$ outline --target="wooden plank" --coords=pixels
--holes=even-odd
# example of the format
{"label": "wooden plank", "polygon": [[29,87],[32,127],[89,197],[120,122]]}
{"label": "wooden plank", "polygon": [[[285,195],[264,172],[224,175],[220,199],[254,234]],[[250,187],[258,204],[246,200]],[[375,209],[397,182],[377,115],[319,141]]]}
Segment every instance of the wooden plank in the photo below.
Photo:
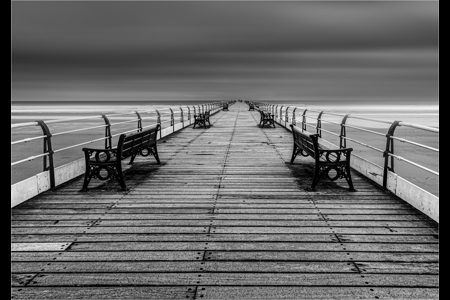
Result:
{"label": "wooden plank", "polygon": [[195,291],[195,286],[179,286],[161,287],[155,286],[111,287],[88,286],[78,287],[68,287],[37,287],[15,288],[11,288],[11,299],[153,299],[157,300],[166,299],[192,299]]}
{"label": "wooden plank", "polygon": [[204,299],[253,299],[257,300],[262,299],[320,299],[324,300],[337,299],[345,300],[364,299],[377,299],[375,296],[381,299],[439,299],[439,290],[436,288],[392,288],[378,287],[374,288],[364,287],[306,287],[278,287],[274,286],[266,287],[259,286],[255,287],[251,286],[250,287],[238,286],[234,287],[228,286],[203,286],[198,287],[198,296]]}
{"label": "wooden plank", "polygon": [[267,260],[272,261],[338,261],[352,262],[379,261],[408,262],[420,262],[437,263],[439,255],[436,253],[400,253],[378,252],[340,252],[336,251],[332,252],[323,251],[319,252],[281,251],[276,252],[262,251],[208,251],[206,253],[206,259],[211,261],[215,260],[222,261],[263,261]]}
{"label": "wooden plank", "polygon": [[71,242],[67,242],[69,243],[11,243],[11,252],[26,251],[63,251],[67,249],[71,244]]}
{"label": "wooden plank", "polygon": [[201,275],[201,284],[206,285],[210,285],[225,286],[229,285],[252,286],[265,286],[270,282],[270,286],[346,286],[366,286],[375,287],[379,286],[410,287],[429,287],[438,288],[438,280],[437,276],[429,275],[417,275],[403,274],[399,275],[387,274],[366,274],[362,275],[355,273],[330,273],[326,274],[316,273],[212,273],[208,272]]}
{"label": "wooden plank", "polygon": [[82,242],[73,242],[69,251],[136,251],[189,250],[197,250],[201,251],[207,247],[208,251],[216,250],[233,251],[343,251],[348,252],[352,251],[371,252],[388,252],[392,253],[401,252],[438,253],[438,244],[381,244],[369,243],[365,244],[359,243],[349,243],[345,244],[339,243],[322,242],[308,243],[304,242],[300,243],[290,242],[291,243],[275,242],[240,242],[236,243],[222,242],[215,242],[199,243],[194,241],[192,242],[151,242],[147,243],[143,242],[98,242],[94,243]]}
{"label": "wooden plank", "polygon": [[[111,272],[132,272],[130,273],[155,272],[161,273],[168,272],[228,272],[290,273],[359,273],[353,264],[348,264],[345,262],[241,262],[230,262],[208,261],[201,264],[197,261],[158,261],[144,262],[140,261],[128,262],[84,262],[80,261],[74,262],[60,262],[56,261],[49,263],[44,261],[42,262],[12,262],[11,267],[12,273],[66,273],[68,269],[72,273]],[[419,264],[415,263],[415,268],[404,264],[403,269],[411,272],[415,270],[430,271],[432,267],[430,263],[420,269]],[[377,270],[391,270],[388,264],[382,265],[374,265]],[[368,266],[368,270],[375,269]]]}
{"label": "wooden plank", "polygon": [[49,252],[15,252],[11,253],[11,261],[44,261],[48,262],[59,261],[87,261],[91,262],[100,261],[156,261],[167,260],[171,261],[182,260],[189,260],[200,261],[202,254],[197,251],[140,251],[118,252],[109,251],[103,252],[99,251],[97,252],[61,252],[57,254]]}

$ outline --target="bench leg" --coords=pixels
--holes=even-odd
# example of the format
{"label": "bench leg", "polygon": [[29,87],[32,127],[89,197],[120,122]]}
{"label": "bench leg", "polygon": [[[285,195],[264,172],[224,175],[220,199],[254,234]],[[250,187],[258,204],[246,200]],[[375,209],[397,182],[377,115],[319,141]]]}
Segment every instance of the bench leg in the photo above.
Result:
{"label": "bench leg", "polygon": [[354,188],[352,181],[350,170],[350,169],[349,165],[346,165],[345,169],[346,171],[346,175],[345,173],[344,177],[349,185],[349,191],[354,192],[358,191]]}
{"label": "bench leg", "polygon": [[128,190],[126,186],[126,184],[123,175],[122,169],[119,161],[116,167],[117,172],[115,172],[114,177],[116,177],[116,178],[119,183],[121,187],[121,190],[124,191]]}
{"label": "bench leg", "polygon": [[137,154],[136,154],[132,156],[131,157],[131,158],[128,164],[131,165],[133,162]]}
{"label": "bench leg", "polygon": [[156,143],[153,147],[148,149],[153,155],[155,158],[158,164],[160,164],[160,161],[158,153]]}
{"label": "bench leg", "polygon": [[82,191],[87,191],[88,189],[88,185],[92,177],[92,173],[91,170],[89,166],[86,166],[86,170],[85,174],[84,181],[82,189]]}
{"label": "bench leg", "polygon": [[322,173],[319,167],[316,166],[314,172],[314,174],[311,186],[308,190],[311,191],[315,191],[315,189],[319,181],[322,174],[320,173]]}
{"label": "bench leg", "polygon": [[293,153],[291,159],[290,164],[294,164],[293,163],[297,155],[300,153],[301,149],[299,149],[294,143]]}

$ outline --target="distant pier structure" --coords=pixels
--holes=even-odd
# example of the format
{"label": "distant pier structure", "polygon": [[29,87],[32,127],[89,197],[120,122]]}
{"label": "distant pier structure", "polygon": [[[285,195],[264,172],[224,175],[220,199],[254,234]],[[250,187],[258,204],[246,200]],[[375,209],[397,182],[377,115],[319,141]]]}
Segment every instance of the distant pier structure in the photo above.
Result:
{"label": "distant pier structure", "polygon": [[[351,192],[345,179],[321,180],[315,190],[309,190],[314,171],[314,159],[299,155],[291,165],[293,141],[290,123],[313,133],[324,133],[324,112],[319,112],[311,124],[308,120],[310,110],[253,102],[254,110],[249,110],[249,101],[227,101],[228,110],[224,110],[221,102],[148,112],[132,112],[134,128],[129,132],[136,132],[156,123],[161,124],[158,141],[159,165],[153,157],[137,156],[132,166],[123,161],[124,175],[128,190],[122,191],[114,178],[104,181],[92,178],[88,191],[82,191],[85,163],[80,149],[80,160],[57,166],[53,156],[66,149],[55,149],[51,141],[56,134],[48,129],[49,121],[11,125],[12,129],[30,126],[41,126],[45,152],[17,162],[12,162],[12,166],[29,160],[46,158],[43,172],[11,186],[11,251],[12,299],[439,299],[439,247],[438,242],[439,198],[407,181],[394,172],[394,159],[409,161],[394,153],[395,127],[408,126],[436,133],[437,129],[394,121],[386,134],[386,148],[380,149],[385,165],[379,166],[362,159],[355,150],[351,158],[351,174],[356,192]],[[98,116],[106,136],[100,140],[104,148],[113,148],[121,133],[114,132],[114,116]],[[318,141],[325,147],[346,148],[346,141],[354,140],[345,129],[348,114],[337,123],[339,143],[334,144],[321,137]],[[193,128],[194,116],[210,111],[210,125]],[[260,110],[273,115],[276,126],[260,126]],[[440,175],[415,162],[410,162],[425,171]],[[422,145],[425,150],[439,151],[430,146]],[[75,145],[80,147],[93,141]]]}

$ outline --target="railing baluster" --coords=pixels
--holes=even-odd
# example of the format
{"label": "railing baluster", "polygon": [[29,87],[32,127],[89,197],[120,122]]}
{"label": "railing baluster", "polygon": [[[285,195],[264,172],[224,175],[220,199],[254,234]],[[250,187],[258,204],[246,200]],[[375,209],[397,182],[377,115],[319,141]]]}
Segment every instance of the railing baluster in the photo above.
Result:
{"label": "railing baluster", "polygon": [[137,123],[138,128],[138,132],[141,132],[142,130],[142,119],[140,115],[136,110],[135,112],[138,118],[138,125]]}
{"label": "railing baluster", "polygon": [[105,130],[105,149],[111,149],[112,147],[112,142],[111,129],[111,125],[109,120],[106,115],[102,115],[102,116],[104,120],[106,125]]}
{"label": "railing baluster", "polygon": [[308,109],[305,109],[302,115],[302,130],[305,131],[306,131],[306,113]]}
{"label": "railing baluster", "polygon": [[[49,171],[50,186],[51,188],[55,187],[54,161],[54,153],[52,145],[52,135],[48,127],[43,120],[39,120],[37,121],[36,121],[40,126],[42,130],[44,135],[47,135],[44,139],[43,146],[43,151],[44,153],[48,153],[49,154],[43,157],[43,170],[45,171]],[[48,162],[49,162],[47,167],[47,156],[48,156]]]}
{"label": "railing baluster", "polygon": [[322,130],[321,132],[321,119],[323,112],[324,111],[321,111],[318,116],[317,121],[317,127],[316,125],[317,133],[318,133],[320,138],[322,137],[321,134]]}
{"label": "railing baluster", "polygon": [[340,137],[340,148],[346,148],[346,129],[345,124],[347,119],[350,114],[346,114],[342,120],[340,126],[341,126]]}
{"label": "railing baluster", "polygon": [[385,151],[383,154],[384,159],[383,180],[383,187],[387,189],[387,178],[388,170],[392,172],[394,172],[394,158],[395,157],[391,156],[391,165],[389,168],[389,157],[388,153],[394,154],[394,140],[390,137],[394,135],[395,130],[401,121],[394,121],[388,130],[386,134],[386,146]]}

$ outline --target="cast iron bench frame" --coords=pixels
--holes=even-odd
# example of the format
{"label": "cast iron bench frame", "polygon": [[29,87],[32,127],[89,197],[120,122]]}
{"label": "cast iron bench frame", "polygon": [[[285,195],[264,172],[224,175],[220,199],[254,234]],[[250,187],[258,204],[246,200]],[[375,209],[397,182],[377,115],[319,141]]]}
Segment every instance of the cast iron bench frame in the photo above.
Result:
{"label": "cast iron bench frame", "polygon": [[228,104],[226,103],[224,105],[223,103],[223,108],[224,112],[226,109],[228,112]]}
{"label": "cast iron bench frame", "polygon": [[[144,156],[149,156],[151,153],[155,158],[159,165],[160,161],[157,150],[157,135],[160,130],[160,124],[136,133],[126,134],[121,134],[116,147],[109,149],[105,149],[83,148],[86,166],[85,176],[82,191],[87,191],[89,182],[93,177],[103,181],[107,180],[112,177],[116,178],[120,185],[123,191],[127,190],[126,184],[123,175],[121,162],[129,157],[131,157],[129,164],[132,164],[137,155]],[[106,170],[106,175],[102,174]]]}
{"label": "cast iron bench frame", "polygon": [[250,103],[249,106],[249,111],[252,110],[254,110],[254,104]]}
{"label": "cast iron bench frame", "polygon": [[275,125],[274,114],[272,114],[269,112],[265,112],[262,110],[258,110],[260,113],[260,121],[259,126],[264,127],[266,124],[270,126],[272,124],[275,129]]}
{"label": "cast iron bench frame", "polygon": [[205,111],[205,113],[201,113],[197,115],[194,115],[194,124],[193,129],[197,125],[201,126],[202,124],[205,128],[205,129],[207,128],[206,123],[208,123],[210,127],[211,126],[209,118],[210,116],[210,111]]}
{"label": "cast iron bench frame", "polygon": [[[315,165],[314,174],[311,187],[306,190],[314,191],[316,186],[321,178],[325,177],[333,181],[344,177],[349,185],[349,190],[353,192],[355,191],[352,181],[350,170],[350,157],[353,150],[352,148],[331,149],[326,149],[318,143],[319,134],[312,134],[306,131],[302,132],[300,128],[291,124],[290,126],[292,130],[294,142],[293,154],[290,163],[293,164],[294,160],[298,154],[305,156],[310,156],[315,159]],[[330,176],[329,172],[333,170],[337,173],[333,176]]]}

